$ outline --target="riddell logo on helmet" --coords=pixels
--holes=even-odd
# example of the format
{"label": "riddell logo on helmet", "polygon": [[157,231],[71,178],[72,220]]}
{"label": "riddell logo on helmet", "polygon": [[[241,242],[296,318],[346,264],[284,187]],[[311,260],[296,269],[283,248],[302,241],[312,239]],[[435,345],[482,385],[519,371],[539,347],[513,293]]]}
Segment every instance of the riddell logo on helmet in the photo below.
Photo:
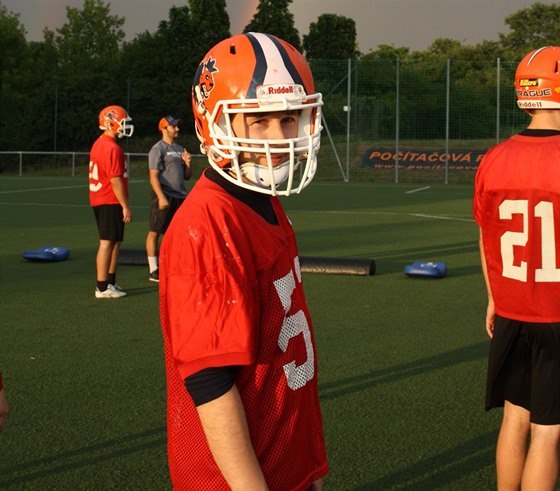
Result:
{"label": "riddell logo on helmet", "polygon": [[539,101],[518,101],[518,106],[523,109],[535,109],[542,108],[542,103]]}
{"label": "riddell logo on helmet", "polygon": [[257,97],[280,96],[284,96],[295,97],[299,98],[305,96],[305,92],[302,86],[297,84],[292,85],[271,85],[259,86],[257,89]]}
{"label": "riddell logo on helmet", "polygon": [[533,79],[523,78],[519,80],[519,86],[522,87],[537,87],[539,84],[539,79]]}

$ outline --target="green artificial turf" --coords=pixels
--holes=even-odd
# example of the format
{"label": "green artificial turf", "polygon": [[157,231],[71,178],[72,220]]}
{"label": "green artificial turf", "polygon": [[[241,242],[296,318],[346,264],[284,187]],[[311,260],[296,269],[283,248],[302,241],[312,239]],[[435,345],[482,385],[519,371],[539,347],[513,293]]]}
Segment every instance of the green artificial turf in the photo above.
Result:
{"label": "green artificial turf", "polygon": [[[377,263],[375,276],[304,274],[304,283],[314,324],[318,347],[320,389],[330,471],[325,480],[325,490],[495,490],[494,449],[501,413],[483,411],[486,360],[489,344],[484,328],[485,294],[477,247],[478,230],[471,216],[471,186],[444,186],[312,183],[301,195],[282,199],[298,236],[301,256],[371,258]],[[166,459],[164,362],[158,314],[157,284],[148,281],[146,266],[120,266],[117,280],[129,294],[125,299],[103,301],[94,299],[97,235],[93,215],[87,201],[87,183],[77,178],[0,177],[0,364],[11,409],[6,428],[0,435],[0,489],[83,490],[170,490]],[[147,229],[149,184],[143,178],[129,183],[134,220],[127,226],[123,248],[143,249]],[[403,273],[404,265],[425,259],[446,262],[449,275],[442,279],[408,278]],[[57,263],[33,263],[22,259],[22,251],[48,245],[69,247],[70,259]]]}

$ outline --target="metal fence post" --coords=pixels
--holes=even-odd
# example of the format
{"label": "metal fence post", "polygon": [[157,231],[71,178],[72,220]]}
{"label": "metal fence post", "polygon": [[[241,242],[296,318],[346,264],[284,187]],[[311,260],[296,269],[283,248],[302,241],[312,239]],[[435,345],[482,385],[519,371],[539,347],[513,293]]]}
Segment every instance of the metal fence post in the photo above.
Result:
{"label": "metal fence post", "polygon": [[399,183],[399,151],[400,111],[400,61],[398,57],[396,59],[396,109],[395,132],[395,183]]}
{"label": "metal fence post", "polygon": [[448,184],[448,176],[449,154],[449,128],[450,106],[450,67],[451,61],[448,57],[447,62],[447,71],[446,94],[446,148],[445,176],[444,184]]}
{"label": "metal fence post", "polygon": [[498,144],[500,140],[500,58],[497,58],[497,64],[496,87],[497,95],[496,110],[496,144]]}
{"label": "metal fence post", "polygon": [[351,86],[351,60],[349,57],[347,65],[347,104],[346,108],[347,116],[347,125],[346,148],[346,173],[349,179],[350,175],[349,173],[350,163],[350,127],[351,121],[350,117],[351,107],[351,97],[352,93]]}

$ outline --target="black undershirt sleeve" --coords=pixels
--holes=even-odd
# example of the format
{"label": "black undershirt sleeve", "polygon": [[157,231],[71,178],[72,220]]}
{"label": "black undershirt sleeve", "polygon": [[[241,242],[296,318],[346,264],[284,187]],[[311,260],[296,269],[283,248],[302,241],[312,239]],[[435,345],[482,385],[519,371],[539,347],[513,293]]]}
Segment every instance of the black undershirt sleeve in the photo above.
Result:
{"label": "black undershirt sleeve", "polygon": [[223,367],[213,367],[202,370],[184,379],[185,386],[191,397],[195,406],[199,406],[216,399],[220,397],[229,391],[235,383],[235,378],[239,370],[239,366],[227,366]]}

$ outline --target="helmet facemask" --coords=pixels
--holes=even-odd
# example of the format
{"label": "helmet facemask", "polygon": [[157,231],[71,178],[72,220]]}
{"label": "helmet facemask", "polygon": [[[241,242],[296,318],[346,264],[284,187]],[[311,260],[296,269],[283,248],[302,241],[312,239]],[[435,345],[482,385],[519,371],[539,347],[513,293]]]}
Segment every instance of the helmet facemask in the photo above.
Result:
{"label": "helmet facemask", "polygon": [[[212,145],[207,150],[210,163],[225,177],[239,186],[266,194],[277,195],[287,195],[298,193],[310,183],[316,173],[317,165],[317,155],[320,145],[322,99],[320,93],[309,97],[304,95],[298,100],[290,100],[285,97],[266,101],[256,99],[244,101],[241,105],[239,100],[220,101],[216,106],[213,114],[207,116]],[[235,135],[232,123],[233,117],[237,115],[280,112],[278,111],[298,111],[298,131],[296,137],[283,139],[259,139],[245,138]],[[248,153],[266,157],[267,165],[242,160],[242,155]],[[274,165],[272,158],[279,153],[287,157],[282,163]]]}
{"label": "helmet facemask", "polygon": [[132,120],[131,118],[127,116],[127,117],[123,119],[118,122],[119,126],[119,127],[116,134],[117,134],[118,138],[127,137],[131,137],[134,131],[134,125],[130,123]]}

